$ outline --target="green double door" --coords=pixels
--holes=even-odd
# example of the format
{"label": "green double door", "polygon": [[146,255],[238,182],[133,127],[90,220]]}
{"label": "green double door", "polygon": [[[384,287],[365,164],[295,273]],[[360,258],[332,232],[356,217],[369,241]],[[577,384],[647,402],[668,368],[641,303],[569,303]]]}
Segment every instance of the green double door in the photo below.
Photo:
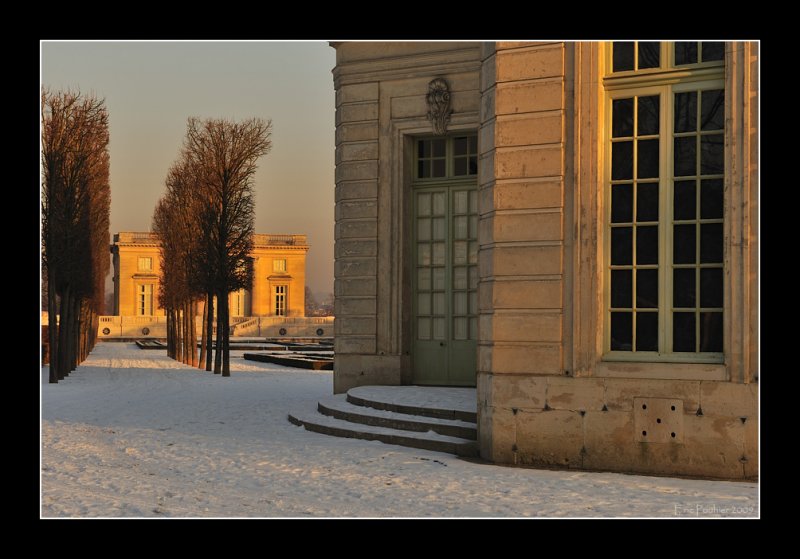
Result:
{"label": "green double door", "polygon": [[413,258],[414,270],[412,282],[413,296],[413,380],[415,384],[466,386],[476,386],[477,329],[478,325],[478,296],[477,190],[474,181],[454,181],[449,183],[413,187]]}

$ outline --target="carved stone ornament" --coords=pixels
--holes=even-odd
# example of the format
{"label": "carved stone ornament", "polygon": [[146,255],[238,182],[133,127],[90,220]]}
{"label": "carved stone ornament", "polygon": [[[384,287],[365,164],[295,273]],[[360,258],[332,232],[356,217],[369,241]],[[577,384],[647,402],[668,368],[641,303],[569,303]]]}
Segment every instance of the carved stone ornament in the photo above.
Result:
{"label": "carved stone ornament", "polygon": [[449,85],[444,78],[435,78],[429,83],[426,98],[428,109],[427,118],[431,121],[435,135],[444,135],[447,131],[447,127],[452,111],[450,104],[450,94]]}

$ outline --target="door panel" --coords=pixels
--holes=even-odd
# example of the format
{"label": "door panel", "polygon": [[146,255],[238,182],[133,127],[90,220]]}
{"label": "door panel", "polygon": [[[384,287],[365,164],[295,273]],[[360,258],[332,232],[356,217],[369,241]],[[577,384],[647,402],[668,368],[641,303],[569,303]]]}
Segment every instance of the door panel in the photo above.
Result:
{"label": "door panel", "polygon": [[413,381],[419,384],[474,385],[476,376],[477,305],[477,193],[474,184],[427,186],[414,189],[413,255],[415,268],[412,281],[413,293]]}

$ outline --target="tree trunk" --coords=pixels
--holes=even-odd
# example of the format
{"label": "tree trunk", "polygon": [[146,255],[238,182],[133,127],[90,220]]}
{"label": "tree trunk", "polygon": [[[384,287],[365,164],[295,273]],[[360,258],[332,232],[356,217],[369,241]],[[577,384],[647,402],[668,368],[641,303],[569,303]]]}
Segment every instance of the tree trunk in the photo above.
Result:
{"label": "tree trunk", "polygon": [[223,319],[223,297],[219,291],[217,294],[217,323],[216,344],[216,348],[214,370],[214,374],[220,374],[222,369],[222,359],[223,331],[223,327],[222,323]]}
{"label": "tree trunk", "polygon": [[224,317],[223,326],[223,360],[222,377],[230,377],[230,334],[229,311],[229,299],[227,295],[223,297],[222,305]]}
{"label": "tree trunk", "polygon": [[59,351],[57,355],[58,359],[58,376],[59,380],[63,380],[67,376],[69,371],[68,366],[69,353],[68,338],[68,332],[71,320],[69,311],[70,305],[70,290],[68,285],[60,297],[59,321],[60,321],[58,344]]}
{"label": "tree trunk", "polygon": [[199,364],[197,346],[197,331],[196,326],[197,304],[197,300],[192,300],[190,303],[190,331],[191,353],[191,365],[198,368]]}
{"label": "tree trunk", "polygon": [[204,305],[204,308],[201,325],[201,340],[199,357],[198,366],[199,369],[204,369],[206,366],[206,349],[208,328],[207,319],[208,310],[208,306],[207,301]]}
{"label": "tree trunk", "polygon": [[213,343],[214,305],[214,298],[213,294],[210,290],[207,296],[207,301],[206,308],[207,306],[206,325],[207,334],[206,345],[207,343],[206,352],[206,364],[205,368],[207,372],[212,370]]}
{"label": "tree trunk", "polygon": [[49,383],[57,383],[59,379],[58,373],[59,369],[58,364],[59,353],[58,348],[58,316],[56,296],[55,273],[48,267],[48,320],[49,324],[48,329],[49,357]]}
{"label": "tree trunk", "polygon": [[177,308],[177,313],[178,335],[176,338],[178,342],[178,354],[176,360],[181,362],[185,362],[185,355],[186,351],[185,346],[185,327],[183,305],[179,305]]}
{"label": "tree trunk", "polygon": [[177,323],[176,316],[174,308],[170,308],[168,311],[170,323],[170,327],[169,332],[170,336],[169,341],[169,357],[175,360],[177,353]]}
{"label": "tree trunk", "polygon": [[81,310],[81,297],[73,297],[73,305],[72,314],[74,322],[74,326],[71,331],[71,344],[72,352],[70,364],[70,372],[74,371],[77,368],[79,355],[79,348],[81,324],[80,310]]}

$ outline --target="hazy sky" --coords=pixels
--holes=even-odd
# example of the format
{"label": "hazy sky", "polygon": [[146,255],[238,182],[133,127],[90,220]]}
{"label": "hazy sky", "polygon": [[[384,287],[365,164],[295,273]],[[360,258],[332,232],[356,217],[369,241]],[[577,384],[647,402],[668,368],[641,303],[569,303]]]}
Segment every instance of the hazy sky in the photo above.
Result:
{"label": "hazy sky", "polygon": [[111,193],[111,232],[149,230],[154,207],[163,190],[167,170],[177,157],[185,132],[187,116],[273,119],[272,151],[260,160],[255,180],[256,204],[256,233],[306,233],[311,246],[307,260],[307,284],[316,293],[333,292],[334,150],[335,99],[331,71],[335,64],[335,51],[326,42],[166,42],[44,42],[41,49],[42,84],[55,88],[76,88],[105,98],[110,119]]}

